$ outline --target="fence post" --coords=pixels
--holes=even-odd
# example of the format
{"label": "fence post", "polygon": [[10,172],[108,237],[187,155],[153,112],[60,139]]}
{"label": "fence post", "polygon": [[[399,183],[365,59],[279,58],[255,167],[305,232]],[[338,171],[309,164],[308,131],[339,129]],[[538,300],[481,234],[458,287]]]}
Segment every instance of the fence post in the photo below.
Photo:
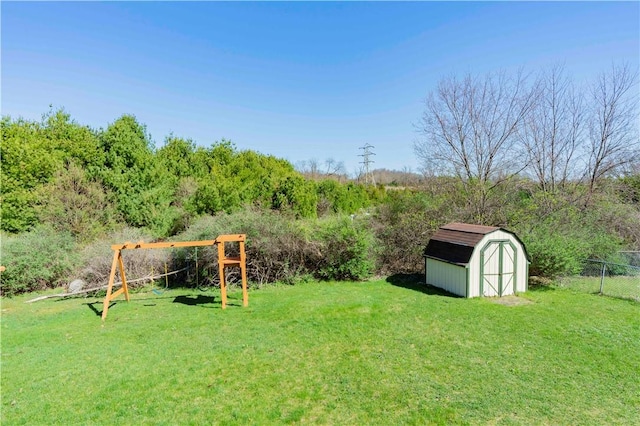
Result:
{"label": "fence post", "polygon": [[605,275],[606,269],[606,263],[604,262],[602,262],[602,267],[601,278],[600,289],[599,294],[602,295],[603,293],[603,288]]}

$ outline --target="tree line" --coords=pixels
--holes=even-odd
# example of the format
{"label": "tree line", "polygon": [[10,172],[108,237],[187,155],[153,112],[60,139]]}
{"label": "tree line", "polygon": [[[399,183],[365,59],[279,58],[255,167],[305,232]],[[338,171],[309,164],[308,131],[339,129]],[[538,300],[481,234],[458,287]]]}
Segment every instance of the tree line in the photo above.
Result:
{"label": "tree line", "polygon": [[[580,272],[584,259],[597,258],[615,261],[619,249],[640,250],[640,147],[638,132],[638,76],[628,66],[614,66],[589,85],[580,88],[559,66],[535,75],[499,73],[444,77],[428,96],[419,129],[422,138],[414,145],[424,172],[377,170],[376,181],[385,185],[366,186],[348,178],[340,160],[310,160],[295,167],[287,161],[253,151],[239,150],[227,139],[203,147],[188,139],[169,134],[157,148],[143,125],[133,115],[123,115],[102,130],[76,123],[65,110],[51,110],[38,121],[2,117],[1,123],[0,168],[2,215],[2,263],[7,265],[0,292],[10,294],[58,285],[75,276],[97,284],[104,282],[110,262],[109,246],[115,242],[173,238],[178,240],[207,239],[221,233],[242,232],[248,234],[249,274],[253,283],[296,282],[312,277],[322,279],[363,279],[372,274],[419,273],[424,266],[422,252],[430,236],[443,224],[455,221],[500,226],[515,232],[524,242],[531,257],[530,274],[549,278]],[[166,265],[180,269],[189,264],[189,253],[165,253],[163,258],[131,258],[131,268],[143,276]],[[216,256],[212,253],[202,253],[198,282],[214,283]],[[187,284],[193,276],[179,278]]]}
{"label": "tree line", "polygon": [[426,99],[424,113],[418,127],[422,137],[413,147],[427,174],[454,176],[464,188],[469,203],[476,207],[474,218],[477,223],[489,222],[488,210],[500,188],[516,176],[530,178],[543,193],[555,194],[579,190],[581,200],[586,207],[607,177],[638,174],[640,155],[638,97],[638,72],[627,65],[613,65],[593,81],[580,86],[560,65],[544,70],[535,77],[521,70],[515,73],[497,72],[479,76],[471,74],[443,78]]}
{"label": "tree line", "polygon": [[61,231],[69,231],[75,236],[89,240],[118,223],[150,229],[158,238],[173,235],[187,228],[194,218],[223,212],[232,213],[248,205],[285,212],[297,217],[314,217],[325,212],[353,213],[381,198],[381,191],[351,182],[339,183],[332,179],[307,180],[288,161],[248,150],[238,150],[231,141],[223,140],[206,147],[198,146],[191,140],[172,135],[167,136],[161,148],[156,148],[144,125],[131,115],[123,115],[103,129],[93,129],[77,123],[63,109],[46,113],[40,122],[3,117],[1,122],[2,144],[0,148],[2,189],[2,230],[13,233],[29,230],[39,223],[47,223]]}

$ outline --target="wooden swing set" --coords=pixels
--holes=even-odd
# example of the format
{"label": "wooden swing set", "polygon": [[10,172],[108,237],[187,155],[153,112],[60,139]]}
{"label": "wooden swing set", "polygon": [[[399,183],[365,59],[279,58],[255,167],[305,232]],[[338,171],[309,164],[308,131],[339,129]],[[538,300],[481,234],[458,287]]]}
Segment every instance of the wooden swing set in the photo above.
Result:
{"label": "wooden swing set", "polygon": [[[111,247],[114,252],[113,260],[106,295],[103,304],[102,318],[103,322],[106,318],[109,307],[111,301],[124,293],[127,303],[130,300],[122,255],[122,250],[139,249],[152,249],[167,248],[188,247],[217,246],[222,309],[226,308],[227,297],[226,293],[225,268],[230,267],[238,267],[241,269],[243,300],[243,306],[248,306],[247,280],[246,273],[245,234],[234,234],[232,235],[220,235],[214,240],[209,240],[178,242],[168,242],[146,243],[142,241],[135,243],[128,242],[118,245],[112,245]],[[225,255],[225,243],[238,243],[239,247],[239,256],[235,257],[230,257]],[[113,291],[116,269],[118,269],[122,285],[120,289]]]}

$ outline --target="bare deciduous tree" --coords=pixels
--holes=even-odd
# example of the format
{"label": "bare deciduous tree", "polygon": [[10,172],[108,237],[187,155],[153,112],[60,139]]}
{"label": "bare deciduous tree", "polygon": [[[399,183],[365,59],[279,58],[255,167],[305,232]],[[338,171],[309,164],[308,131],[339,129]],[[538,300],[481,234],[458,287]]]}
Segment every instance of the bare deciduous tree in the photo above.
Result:
{"label": "bare deciduous tree", "polygon": [[589,199],[594,192],[600,179],[605,176],[614,174],[638,158],[640,147],[638,128],[639,123],[638,104],[638,73],[626,65],[617,66],[613,64],[610,71],[601,73],[591,90],[592,109],[588,127],[589,153],[588,169],[586,175],[588,182]]}
{"label": "bare deciduous tree", "polygon": [[536,179],[541,190],[548,192],[554,192],[558,189],[564,188],[569,179],[581,176],[582,168],[578,172],[575,167],[578,162],[579,149],[584,131],[584,118],[583,99],[575,89],[571,80],[566,76],[562,67],[556,65],[547,72],[543,72],[534,86],[536,91],[535,102],[531,111],[520,130],[520,135],[526,155],[528,168]]}
{"label": "bare deciduous tree", "polygon": [[306,161],[297,162],[296,169],[306,177],[312,179],[317,179],[320,174],[320,165],[318,160],[314,158]]}
{"label": "bare deciduous tree", "polygon": [[338,161],[332,158],[327,158],[324,162],[324,168],[322,168],[319,160],[313,158],[306,161],[301,161],[296,164],[296,169],[306,177],[313,180],[316,180],[328,178],[337,179],[339,182],[347,179],[346,169],[342,161]]}
{"label": "bare deciduous tree", "polygon": [[346,174],[346,169],[343,161],[338,161],[332,158],[327,158],[325,161],[325,174],[331,176],[340,176]]}
{"label": "bare deciduous tree", "polygon": [[469,194],[469,203],[474,212],[474,221],[484,222],[488,198],[493,189],[514,174],[522,170],[524,166],[516,150],[518,140],[517,131],[532,108],[535,93],[528,87],[525,76],[520,71],[512,77],[503,72],[479,77],[467,75],[462,80],[452,77],[441,80],[436,91],[431,93],[426,100],[426,108],[418,129],[424,138],[414,144],[414,149],[425,170],[451,173],[458,177]]}

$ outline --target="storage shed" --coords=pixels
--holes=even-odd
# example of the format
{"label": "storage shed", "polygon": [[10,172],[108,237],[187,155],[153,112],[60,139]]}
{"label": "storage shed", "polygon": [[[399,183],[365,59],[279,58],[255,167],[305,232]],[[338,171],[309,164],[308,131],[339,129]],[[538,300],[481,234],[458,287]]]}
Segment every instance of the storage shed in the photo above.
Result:
{"label": "storage shed", "polygon": [[429,241],[424,251],[426,283],[443,289],[451,293],[465,297],[492,296],[503,296],[526,291],[528,284],[528,272],[530,260],[524,245],[516,235],[502,228],[458,223],[450,223],[440,228]]}

